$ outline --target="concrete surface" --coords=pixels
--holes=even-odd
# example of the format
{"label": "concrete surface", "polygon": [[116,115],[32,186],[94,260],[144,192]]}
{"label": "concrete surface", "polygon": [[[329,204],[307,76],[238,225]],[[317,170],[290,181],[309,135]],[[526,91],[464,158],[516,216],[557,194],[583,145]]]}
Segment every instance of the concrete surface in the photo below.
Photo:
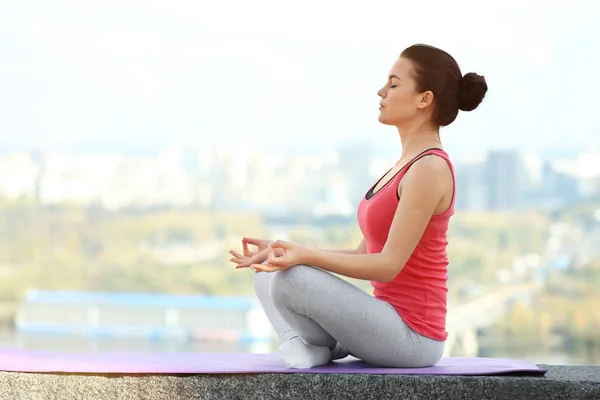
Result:
{"label": "concrete surface", "polygon": [[457,400],[466,399],[489,400],[501,399],[586,400],[600,400],[600,367],[566,366],[543,366],[549,370],[545,377],[509,376],[468,377],[365,375],[303,374],[205,375],[174,376],[170,375],[145,375],[37,374],[0,372],[0,400],[66,400],[109,399],[113,400],[164,399],[170,400],[197,399],[364,399],[426,399],[430,400],[447,399]]}

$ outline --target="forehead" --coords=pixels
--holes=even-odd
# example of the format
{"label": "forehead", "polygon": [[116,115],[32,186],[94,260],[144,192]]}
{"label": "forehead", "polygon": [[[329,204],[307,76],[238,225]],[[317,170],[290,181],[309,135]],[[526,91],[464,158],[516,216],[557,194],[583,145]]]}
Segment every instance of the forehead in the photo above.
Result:
{"label": "forehead", "polygon": [[406,58],[399,57],[392,66],[390,71],[390,75],[394,75],[402,79],[405,78],[409,78],[413,75],[414,69],[412,61]]}

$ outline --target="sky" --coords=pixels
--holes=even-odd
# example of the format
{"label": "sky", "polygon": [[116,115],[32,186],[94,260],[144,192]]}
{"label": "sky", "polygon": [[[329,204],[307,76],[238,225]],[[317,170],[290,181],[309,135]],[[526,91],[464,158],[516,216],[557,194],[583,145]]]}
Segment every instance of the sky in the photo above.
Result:
{"label": "sky", "polygon": [[442,130],[443,144],[452,149],[479,149],[519,147],[599,148],[600,126],[597,114],[600,62],[597,40],[600,35],[600,2],[577,0],[567,2],[514,0],[490,3],[471,1],[381,1],[361,2],[309,0],[298,3],[273,0],[169,1],[133,0],[71,1],[0,0],[0,147],[85,146],[89,148],[162,146],[171,144],[194,145],[217,141],[229,144],[238,152],[249,142],[256,146],[310,145],[319,147],[342,142],[363,141],[386,147],[399,145],[397,131],[377,122],[379,99],[376,92],[384,83],[392,63],[405,47],[420,42],[443,48],[457,58],[463,72],[476,72],[485,76],[489,87],[488,96],[476,111],[460,114],[455,124]]}

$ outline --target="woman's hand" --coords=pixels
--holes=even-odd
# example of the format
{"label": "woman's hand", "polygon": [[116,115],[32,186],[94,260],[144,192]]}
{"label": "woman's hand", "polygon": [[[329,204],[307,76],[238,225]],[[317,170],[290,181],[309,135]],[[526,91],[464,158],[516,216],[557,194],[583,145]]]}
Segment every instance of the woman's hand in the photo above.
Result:
{"label": "woman's hand", "polygon": [[[242,240],[243,252],[244,256],[248,257],[252,257],[263,251],[267,250],[269,244],[274,242],[273,241],[255,238],[243,237]],[[248,244],[255,245],[258,249],[257,251],[252,251],[248,249]]]}
{"label": "woman's hand", "polygon": [[[229,253],[234,257],[229,260],[236,264],[236,269],[249,267],[253,264],[259,264],[264,262],[268,257],[268,249],[264,249],[263,251],[258,252],[247,252],[251,254],[249,255],[244,255],[239,253],[234,250],[230,250]],[[247,253],[245,250],[244,253]]]}
{"label": "woman's hand", "polygon": [[[258,252],[252,252],[253,255],[249,256],[243,255],[233,250],[229,252],[233,257],[230,261],[237,264],[236,269],[249,267],[254,264],[261,264],[268,259],[269,251],[270,249],[266,248],[262,251]],[[283,255],[284,253],[282,249],[275,249],[275,255]]]}
{"label": "woman's hand", "polygon": [[296,265],[305,263],[309,250],[308,248],[296,243],[278,240],[268,246],[268,264],[254,263],[250,265],[253,268],[258,271],[271,272],[288,269],[289,268]]}

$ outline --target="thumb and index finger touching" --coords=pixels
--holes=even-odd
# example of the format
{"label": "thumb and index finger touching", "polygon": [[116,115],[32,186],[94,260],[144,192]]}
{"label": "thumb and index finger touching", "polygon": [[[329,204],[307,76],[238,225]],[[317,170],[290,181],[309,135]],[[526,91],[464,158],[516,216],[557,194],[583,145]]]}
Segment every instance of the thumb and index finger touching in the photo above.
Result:
{"label": "thumb and index finger touching", "polygon": [[289,248],[289,244],[285,241],[279,240],[269,243],[267,248],[261,251],[250,251],[248,245],[254,245],[258,247],[262,244],[264,244],[265,240],[249,237],[242,237],[243,252],[244,256],[252,259],[250,263],[260,258],[261,254],[265,251],[267,252],[267,258],[270,262],[272,261],[276,262],[285,256],[286,250],[290,249]]}
{"label": "thumb and index finger touching", "polygon": [[287,255],[287,251],[289,247],[287,242],[279,240],[270,244],[269,243],[268,252],[268,258],[269,264],[276,265],[280,262],[284,262]]}
{"label": "thumb and index finger touching", "polygon": [[257,254],[257,252],[255,251],[251,251],[248,246],[250,244],[260,248],[261,240],[259,239],[248,237],[243,237],[242,239],[242,243],[244,255],[248,256],[252,256]]}

